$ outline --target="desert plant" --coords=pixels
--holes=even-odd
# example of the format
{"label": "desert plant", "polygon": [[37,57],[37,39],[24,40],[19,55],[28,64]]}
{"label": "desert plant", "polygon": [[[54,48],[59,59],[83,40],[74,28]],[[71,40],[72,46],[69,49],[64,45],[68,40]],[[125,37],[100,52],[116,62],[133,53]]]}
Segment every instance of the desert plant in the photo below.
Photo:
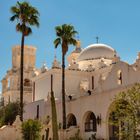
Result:
{"label": "desert plant", "polygon": [[40,138],[40,132],[42,128],[42,126],[40,122],[41,121],[35,120],[30,119],[22,123],[22,129],[23,139],[26,140],[39,140]]}
{"label": "desert plant", "polygon": [[57,114],[55,100],[53,89],[53,75],[51,75],[51,104],[52,118],[52,124],[53,138],[54,140],[58,140],[59,139],[58,132],[57,118]]}

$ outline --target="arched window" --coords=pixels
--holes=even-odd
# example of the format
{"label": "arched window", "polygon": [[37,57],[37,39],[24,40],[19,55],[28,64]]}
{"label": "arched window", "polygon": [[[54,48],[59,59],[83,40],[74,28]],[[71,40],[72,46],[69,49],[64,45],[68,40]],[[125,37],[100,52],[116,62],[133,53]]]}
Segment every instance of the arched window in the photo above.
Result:
{"label": "arched window", "polygon": [[76,118],[72,113],[68,115],[67,118],[67,128],[69,128],[71,126],[77,126],[77,123]]}
{"label": "arched window", "polygon": [[118,84],[121,85],[122,83],[122,71],[120,70],[118,70],[117,74],[118,80]]}
{"label": "arched window", "polygon": [[96,117],[93,112],[89,112],[87,115],[86,119],[85,120],[85,132],[92,132],[90,131],[96,132],[97,130]]}

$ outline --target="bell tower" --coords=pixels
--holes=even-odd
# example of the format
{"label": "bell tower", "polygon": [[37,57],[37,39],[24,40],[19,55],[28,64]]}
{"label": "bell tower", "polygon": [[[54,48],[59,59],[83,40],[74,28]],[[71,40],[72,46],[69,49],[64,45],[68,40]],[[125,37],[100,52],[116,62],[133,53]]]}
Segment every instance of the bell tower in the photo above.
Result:
{"label": "bell tower", "polygon": [[[24,46],[24,69],[27,70],[31,70],[35,68],[36,54],[36,48],[31,46]],[[12,48],[12,69],[14,70],[18,70],[20,67],[20,46],[16,46]]]}
{"label": "bell tower", "polygon": [[72,62],[77,60],[75,59],[77,59],[79,55],[82,50],[81,48],[81,44],[80,40],[77,40],[76,44],[76,48],[75,49],[67,58],[69,64],[74,63]]}
{"label": "bell tower", "polygon": [[[20,89],[20,46],[14,46],[12,49],[12,68],[8,70],[5,76],[2,80],[2,95],[4,99],[4,104],[6,104],[10,101],[11,102],[15,102],[13,101],[19,100],[20,96],[19,97]],[[31,102],[32,100],[32,82],[31,78],[32,78],[35,67],[36,57],[36,48],[32,46],[29,46],[25,45],[24,48],[24,77],[23,81],[24,85],[24,102],[27,103]]]}

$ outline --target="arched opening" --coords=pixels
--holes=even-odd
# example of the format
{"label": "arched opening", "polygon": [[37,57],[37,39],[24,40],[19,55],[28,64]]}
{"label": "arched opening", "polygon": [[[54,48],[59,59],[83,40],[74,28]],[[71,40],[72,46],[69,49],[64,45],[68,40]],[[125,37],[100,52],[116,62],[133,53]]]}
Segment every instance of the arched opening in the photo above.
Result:
{"label": "arched opening", "polygon": [[122,83],[122,72],[123,71],[119,70],[117,72],[118,81],[118,85],[121,85]]}
{"label": "arched opening", "polygon": [[88,112],[88,113],[85,119],[85,132],[96,132],[97,130],[97,126],[96,117],[93,112]]}
{"label": "arched opening", "polygon": [[77,121],[75,116],[71,113],[71,115],[70,113],[67,117],[67,128],[69,128],[71,126],[77,126]]}
{"label": "arched opening", "polygon": [[109,115],[109,121],[108,119],[109,124],[108,122],[109,126],[108,125],[109,129],[109,140],[119,140],[119,136],[118,135],[119,131],[119,127],[112,123],[117,121],[115,117],[115,112],[111,112]]}

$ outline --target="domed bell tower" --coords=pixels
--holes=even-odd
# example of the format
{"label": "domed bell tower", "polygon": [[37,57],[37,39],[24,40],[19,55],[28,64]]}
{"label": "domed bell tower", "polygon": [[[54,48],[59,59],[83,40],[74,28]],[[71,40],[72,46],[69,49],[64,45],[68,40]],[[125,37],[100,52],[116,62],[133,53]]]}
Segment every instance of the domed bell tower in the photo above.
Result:
{"label": "domed bell tower", "polygon": [[76,61],[79,55],[82,50],[81,48],[81,44],[80,40],[77,40],[76,47],[74,51],[67,57],[68,63],[71,64],[74,62],[72,61]]}
{"label": "domed bell tower", "polygon": [[[4,99],[4,104],[7,104],[9,102],[13,102],[19,100],[20,96],[19,97],[20,87],[20,48],[22,47],[18,46],[16,46],[12,48],[12,68],[8,70],[5,76],[2,80],[2,95]],[[24,102],[27,103],[31,102],[32,100],[32,83],[31,79],[35,68],[36,54],[36,48],[32,46],[26,46],[25,44],[24,49],[24,76],[23,74],[24,78],[23,80],[24,86]]]}

